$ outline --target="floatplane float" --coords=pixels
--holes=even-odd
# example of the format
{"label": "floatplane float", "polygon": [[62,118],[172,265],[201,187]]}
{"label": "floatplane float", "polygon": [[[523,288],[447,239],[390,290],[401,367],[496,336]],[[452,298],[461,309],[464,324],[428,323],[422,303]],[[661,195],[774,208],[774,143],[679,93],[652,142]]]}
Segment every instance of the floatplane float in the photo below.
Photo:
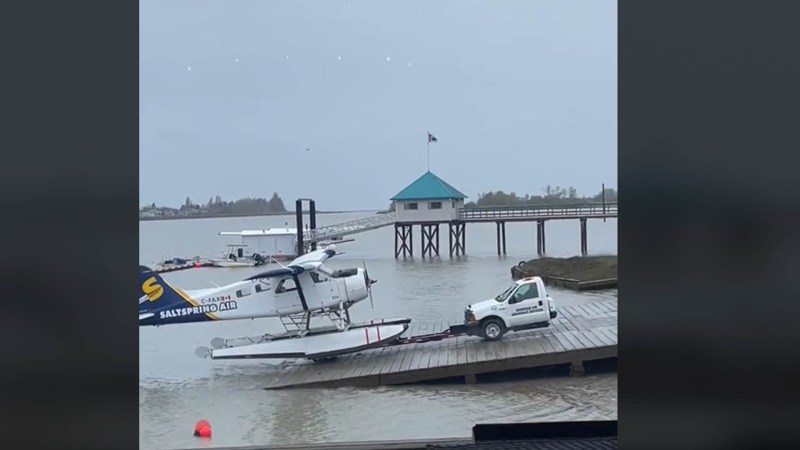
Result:
{"label": "floatplane float", "polygon": [[[172,286],[147,266],[139,266],[139,326],[155,326],[208,321],[267,318],[279,318],[285,330],[282,334],[228,339],[216,338],[211,341],[211,348],[201,347],[196,350],[197,356],[214,359],[233,359],[264,358],[283,359],[302,358],[317,361],[345,354],[388,345],[398,340],[407,329],[411,319],[380,319],[359,323],[351,323],[349,310],[352,306],[368,298],[372,304],[371,286],[377,281],[369,278],[366,266],[346,269],[333,269],[325,263],[337,254],[333,245],[298,257],[287,265],[260,273],[229,285],[199,290],[183,290]],[[330,326],[311,328],[311,318],[329,318]]]}

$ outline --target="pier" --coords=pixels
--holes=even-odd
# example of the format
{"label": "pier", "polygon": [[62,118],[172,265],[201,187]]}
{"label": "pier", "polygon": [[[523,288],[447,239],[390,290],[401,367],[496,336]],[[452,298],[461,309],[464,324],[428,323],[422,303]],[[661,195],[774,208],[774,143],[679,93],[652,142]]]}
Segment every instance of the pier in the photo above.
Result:
{"label": "pier", "polygon": [[[303,362],[288,366],[265,384],[265,389],[271,389],[393,385],[449,380],[458,380],[468,383],[480,382],[482,377],[515,370],[568,365],[572,375],[581,375],[585,370],[584,362],[617,358],[617,300],[607,300],[562,307],[558,308],[559,315],[548,328],[508,333],[501,341],[487,342],[479,337],[462,335],[428,342],[400,344],[343,356],[333,360],[319,363]],[[456,324],[439,321],[413,321],[405,336],[417,338],[441,332]]]}
{"label": "pier", "polygon": [[[419,251],[422,258],[440,256],[440,228],[446,225],[449,257],[466,255],[466,228],[469,223],[495,223],[497,232],[497,255],[507,255],[506,226],[508,222],[535,222],[537,255],[546,256],[546,240],[545,227],[548,220],[576,220],[580,222],[579,244],[580,254],[585,257],[589,252],[587,227],[589,219],[606,219],[618,217],[618,205],[615,201],[586,204],[482,207],[465,207],[464,200],[468,197],[429,171],[420,177],[392,198],[394,211],[379,213],[372,216],[343,223],[317,228],[313,199],[298,199],[296,210],[299,248],[304,252],[315,249],[318,242],[335,240],[348,236],[393,225],[395,229],[394,238],[394,257],[414,257],[414,227],[419,229]],[[302,221],[302,200],[309,200],[310,229],[305,232]]]}

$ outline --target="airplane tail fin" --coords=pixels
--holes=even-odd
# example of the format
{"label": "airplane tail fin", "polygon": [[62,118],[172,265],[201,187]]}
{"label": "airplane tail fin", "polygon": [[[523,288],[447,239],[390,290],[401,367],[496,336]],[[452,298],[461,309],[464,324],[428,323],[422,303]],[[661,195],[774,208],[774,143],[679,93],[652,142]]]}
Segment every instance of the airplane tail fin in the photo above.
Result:
{"label": "airplane tail fin", "polygon": [[140,315],[150,313],[157,310],[161,310],[188,304],[183,296],[173,288],[156,272],[146,266],[139,265],[139,311]]}

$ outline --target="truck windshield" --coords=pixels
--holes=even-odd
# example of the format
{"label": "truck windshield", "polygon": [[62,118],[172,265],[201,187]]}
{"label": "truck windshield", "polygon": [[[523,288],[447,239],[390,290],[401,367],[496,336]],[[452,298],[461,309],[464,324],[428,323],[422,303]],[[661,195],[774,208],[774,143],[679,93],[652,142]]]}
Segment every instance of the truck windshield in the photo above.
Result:
{"label": "truck windshield", "polygon": [[503,302],[507,299],[514,290],[516,287],[516,285],[512,285],[506,290],[500,294],[496,297],[495,296],[495,300],[502,303]]}

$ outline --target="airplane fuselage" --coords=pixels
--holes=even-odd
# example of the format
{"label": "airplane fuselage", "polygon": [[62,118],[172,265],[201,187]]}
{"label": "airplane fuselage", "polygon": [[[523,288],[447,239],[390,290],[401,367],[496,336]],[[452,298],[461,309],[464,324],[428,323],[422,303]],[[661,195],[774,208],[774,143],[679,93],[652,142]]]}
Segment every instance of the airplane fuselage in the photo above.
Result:
{"label": "airplane fuselage", "polygon": [[[170,286],[159,277],[146,280],[142,287],[145,294],[140,301],[140,326],[173,324],[214,320],[229,320],[268,317],[276,317],[349,306],[368,297],[367,282],[363,269],[358,268],[345,271],[305,272],[295,275],[247,280],[216,288],[184,291]],[[175,300],[159,307],[159,298],[172,294]]]}

